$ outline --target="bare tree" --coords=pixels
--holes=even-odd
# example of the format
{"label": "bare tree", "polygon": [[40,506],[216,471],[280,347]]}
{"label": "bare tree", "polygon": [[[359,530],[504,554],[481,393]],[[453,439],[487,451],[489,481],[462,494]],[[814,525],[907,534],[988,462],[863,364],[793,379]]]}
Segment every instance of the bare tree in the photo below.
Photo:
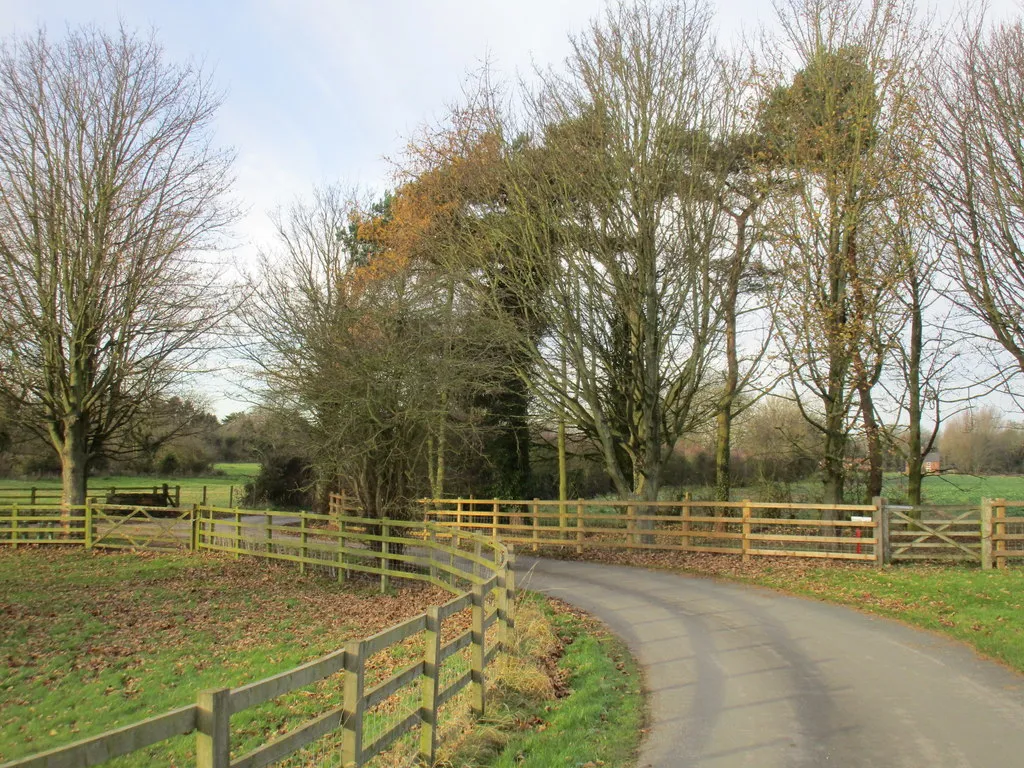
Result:
{"label": "bare tree", "polygon": [[716,81],[718,73],[708,7],[701,3],[614,5],[584,34],[574,40],[565,75],[551,74],[529,108],[531,142],[527,150],[507,153],[512,159],[501,235],[516,248],[519,257],[505,272],[510,290],[524,291],[545,321],[546,335],[539,346],[528,345],[529,367],[523,374],[541,402],[555,414],[567,411],[574,426],[600,448],[604,463],[620,497],[656,500],[666,462],[678,438],[708,418],[715,408],[709,373],[720,342],[720,310],[714,285],[713,254],[725,243],[725,216],[713,193],[725,172],[712,158],[721,118]]}
{"label": "bare tree", "polygon": [[940,155],[931,179],[938,207],[935,232],[947,248],[949,259],[946,270],[957,287],[952,297],[973,322],[973,336],[993,340],[1010,354],[1014,365],[1000,373],[1006,380],[1024,371],[1024,240],[1024,90],[1024,26],[1020,21],[986,30],[983,17],[966,23],[934,72],[932,87],[934,97],[933,139]]}
{"label": "bare tree", "polygon": [[276,219],[279,247],[263,254],[257,273],[250,278],[250,298],[241,311],[249,336],[245,351],[266,387],[263,397],[268,405],[299,414],[310,427],[312,457],[320,483],[353,491],[368,516],[407,516],[413,509],[411,502],[427,493],[443,494],[446,460],[468,446],[478,449],[481,415],[472,404],[500,378],[499,344],[488,344],[486,326],[455,290],[456,282],[445,271],[359,234],[359,221],[380,223],[387,211],[367,212],[333,186],[317,190],[311,202],[298,202]]}
{"label": "bare tree", "polygon": [[[846,450],[859,416],[862,421],[870,462],[869,494],[880,492],[882,477],[881,428],[873,395],[901,317],[894,298],[905,266],[894,250],[880,209],[906,168],[898,160],[907,156],[906,145],[916,140],[918,105],[914,99],[913,16],[900,0],[877,0],[865,6],[852,0],[796,0],[779,6],[786,42],[782,53],[796,58],[799,70],[771,94],[765,113],[765,131],[775,144],[778,161],[789,169],[791,190],[776,199],[778,267],[782,280],[780,336],[794,394],[806,417],[824,436],[823,483],[827,502],[843,501]],[[781,73],[792,66],[786,57],[777,64]]]}
{"label": "bare tree", "polygon": [[891,399],[906,416],[908,423],[905,439],[909,502],[914,505],[922,504],[922,483],[924,459],[936,445],[942,419],[955,412],[957,395],[954,385],[958,355],[957,343],[960,339],[949,323],[952,307],[941,294],[940,253],[939,243],[930,231],[930,223],[935,217],[933,199],[927,192],[928,184],[915,179],[911,188],[894,197],[886,211],[887,227],[894,249],[906,264],[898,293],[902,310],[904,330],[892,346],[894,384],[888,390]]}
{"label": "bare tree", "polygon": [[232,154],[212,147],[209,131],[219,99],[206,75],[194,66],[169,64],[156,40],[121,30],[112,36],[86,27],[54,45],[42,31],[32,38],[9,41],[0,52],[0,305],[0,394],[12,414],[43,434],[61,458],[65,504],[81,504],[85,499],[88,465],[116,432],[131,422],[139,408],[177,383],[206,349],[207,334],[223,313],[223,296],[199,253],[212,245],[234,213],[226,201]]}
{"label": "bare tree", "polygon": [[752,74],[747,68],[734,61],[727,69],[723,78],[723,137],[715,154],[722,174],[714,179],[721,184],[710,191],[727,217],[731,231],[731,242],[714,261],[725,340],[725,367],[716,412],[716,465],[715,498],[728,502],[731,488],[732,422],[776,384],[768,374],[769,350],[774,330],[775,314],[762,253],[770,231],[763,209],[773,189],[784,175],[769,150],[770,141],[758,131],[756,123],[756,93],[749,93]]}

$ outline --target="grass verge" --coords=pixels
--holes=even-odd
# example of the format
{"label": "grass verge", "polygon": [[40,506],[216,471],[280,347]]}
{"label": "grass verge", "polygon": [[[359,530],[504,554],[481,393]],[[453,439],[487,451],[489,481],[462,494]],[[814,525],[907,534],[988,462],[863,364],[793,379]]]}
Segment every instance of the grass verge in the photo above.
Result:
{"label": "grass verge", "polygon": [[964,641],[981,653],[1024,673],[1024,568],[984,571],[977,568],[930,565],[901,565],[882,568],[857,564],[834,563],[826,565],[790,558],[755,558],[744,564],[739,556],[715,554],[663,552],[599,552],[581,556],[587,560],[671,570],[699,576],[722,578],[764,586],[786,592],[850,606],[865,611],[896,619]]}
{"label": "grass verge", "polygon": [[490,696],[488,718],[447,752],[442,764],[451,768],[509,768],[513,766],[607,766],[611,768],[633,765],[642,732],[644,704],[640,669],[624,645],[599,622],[561,602],[526,593],[518,610],[515,650],[504,657]]}
{"label": "grass verge", "polygon": [[892,566],[884,569],[816,567],[803,570],[768,564],[761,573],[750,576],[749,581],[796,594],[824,599],[904,621],[913,625],[945,634],[968,643],[984,655],[1001,661],[1024,673],[1024,570],[983,571],[976,568],[928,566]]}

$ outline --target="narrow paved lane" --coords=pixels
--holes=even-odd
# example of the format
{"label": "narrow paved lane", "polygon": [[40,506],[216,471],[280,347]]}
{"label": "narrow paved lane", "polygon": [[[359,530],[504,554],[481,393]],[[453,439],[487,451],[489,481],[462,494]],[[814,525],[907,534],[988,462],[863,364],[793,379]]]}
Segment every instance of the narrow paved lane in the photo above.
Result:
{"label": "narrow paved lane", "polygon": [[771,591],[667,573],[612,566],[520,558],[520,584],[574,604],[601,618],[625,640],[646,670],[652,722],[638,762],[640,768],[700,767],[817,768],[822,766],[888,768],[1007,768],[1024,766],[1024,676],[980,658],[964,646],[935,635],[837,606],[776,594]]}

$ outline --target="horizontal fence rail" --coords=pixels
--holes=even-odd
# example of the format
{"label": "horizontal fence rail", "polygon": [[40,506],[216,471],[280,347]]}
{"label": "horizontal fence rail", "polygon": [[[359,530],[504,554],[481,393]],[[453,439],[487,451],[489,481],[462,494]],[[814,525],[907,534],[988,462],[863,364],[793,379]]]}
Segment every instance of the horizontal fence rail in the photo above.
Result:
{"label": "horizontal fence rail", "polygon": [[[54,543],[116,548],[161,549],[172,539],[185,548],[295,563],[300,570],[323,570],[342,581],[352,572],[377,576],[384,591],[394,578],[430,583],[454,595],[451,600],[370,637],[348,642],[344,648],[280,674],[236,688],[200,692],[196,703],[62,747],[5,763],[0,768],[89,767],[184,734],[196,733],[197,765],[209,768],[259,768],[293,756],[321,742],[347,766],[361,766],[419,725],[416,758],[421,765],[435,762],[441,708],[467,689],[469,707],[478,716],[484,715],[487,665],[507,642],[514,625],[514,575],[508,545],[474,533],[454,531],[430,522],[385,520],[337,514],[287,513],[196,506],[169,518],[150,517],[146,508],[112,508],[106,505],[71,506],[13,506],[0,509],[0,542],[12,545]],[[232,755],[231,717],[281,696],[338,677],[336,705],[294,729],[240,755]],[[400,647],[421,649],[415,661],[382,676],[374,660]],[[336,498],[333,510],[349,509],[344,501]]]}
{"label": "horizontal fence rail", "polygon": [[[108,497],[127,494],[157,496],[170,499],[176,507],[181,502],[181,485],[162,484],[126,486],[94,486],[89,489],[88,497],[100,500],[100,493]],[[52,486],[40,487],[28,487],[18,486],[6,487],[0,486],[0,505],[8,505],[14,503],[24,504],[49,503],[61,503],[63,496],[62,488]]]}
{"label": "horizontal fence rail", "polygon": [[739,554],[746,560],[756,556],[782,556],[877,561],[882,552],[877,534],[880,528],[881,507],[866,505],[779,504],[752,501],[726,502],[681,501],[677,502],[574,501],[570,502],[453,499],[425,501],[425,519],[454,529],[469,531],[538,551],[546,547],[573,548],[580,554],[586,549],[605,548]]}
{"label": "horizontal fence rail", "polygon": [[491,538],[541,551],[550,547],[582,553],[589,549],[620,549],[739,554],[746,560],[759,556],[814,558],[873,562],[879,565],[904,561],[944,561],[977,562],[986,568],[1001,568],[1024,557],[1024,503],[990,499],[977,506],[915,508],[889,505],[881,498],[871,505],[795,504],[748,501],[723,502],[683,500],[650,502],[630,501],[459,499],[423,499],[424,519],[458,530],[479,533]]}

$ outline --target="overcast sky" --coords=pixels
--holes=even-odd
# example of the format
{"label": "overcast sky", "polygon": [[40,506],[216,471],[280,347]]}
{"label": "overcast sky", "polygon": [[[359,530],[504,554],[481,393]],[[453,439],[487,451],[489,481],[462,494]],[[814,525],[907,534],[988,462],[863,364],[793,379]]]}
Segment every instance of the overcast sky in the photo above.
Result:
{"label": "overcast sky", "polygon": [[[26,34],[43,24],[53,38],[61,35],[67,25],[93,23],[113,31],[121,19],[129,29],[154,29],[172,59],[204,59],[227,96],[218,117],[217,141],[237,149],[237,195],[248,213],[238,228],[240,254],[271,237],[267,211],[318,184],[335,182],[378,190],[387,185],[390,170],[385,158],[398,155],[407,136],[425,121],[439,117],[445,105],[459,98],[462,83],[487,57],[505,73],[530,72],[534,63],[544,66],[562,61],[568,52],[567,33],[579,30],[604,7],[602,0],[397,0],[378,2],[355,0],[254,0],[247,2],[216,0],[34,0],[0,0],[0,32]],[[771,17],[771,7],[748,0],[721,0],[720,26],[730,34],[763,13]]]}
{"label": "overcast sky", "polygon": [[[246,213],[236,229],[236,258],[246,262],[257,246],[273,240],[267,212],[320,184],[335,182],[381,192],[389,182],[388,158],[400,154],[405,138],[424,123],[440,117],[446,104],[458,100],[465,77],[487,58],[504,74],[529,74],[535,65],[544,67],[562,62],[568,52],[567,34],[581,30],[604,6],[603,0],[292,0],[0,0],[0,35],[29,34],[42,24],[55,39],[68,27],[89,23],[115,31],[120,20],[130,29],[155,29],[171,60],[204,60],[226,97],[217,122],[216,141],[237,151],[235,194]],[[754,0],[717,0],[717,24],[723,41],[735,40],[774,18],[771,3]],[[1003,15],[1018,6],[1012,0],[991,3]],[[938,0],[939,13],[949,14],[957,4],[950,0]]]}

